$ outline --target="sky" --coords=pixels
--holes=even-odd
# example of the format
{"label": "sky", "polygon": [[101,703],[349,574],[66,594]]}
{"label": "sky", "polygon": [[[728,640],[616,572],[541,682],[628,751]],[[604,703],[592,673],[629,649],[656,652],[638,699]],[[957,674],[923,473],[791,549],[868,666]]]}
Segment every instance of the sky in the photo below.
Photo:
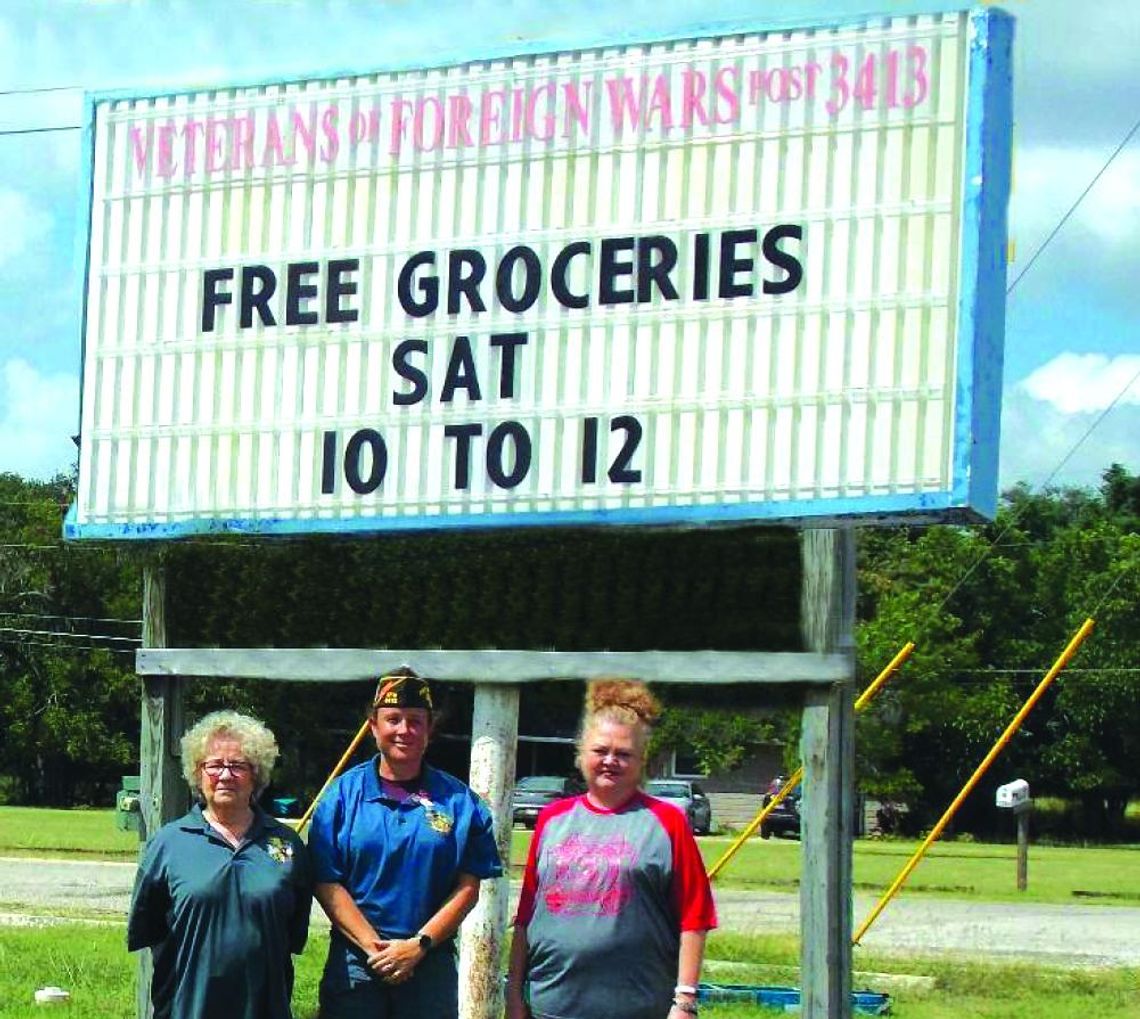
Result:
{"label": "sky", "polygon": [[[81,123],[84,91],[145,91],[373,69],[414,42],[438,36],[442,48],[548,44],[552,50],[586,17],[600,33],[643,38],[678,24],[760,16],[773,8],[756,0],[526,0],[417,2],[410,0],[6,0],[0,6],[0,321],[0,470],[43,479],[69,470],[76,457],[71,437],[78,429],[83,248]],[[1012,0],[1003,7],[1017,19],[1014,65],[1014,181],[1009,220],[1014,256],[1008,277],[1016,283],[1007,303],[1000,484],[1096,486],[1102,470],[1114,461],[1140,472],[1140,137],[1135,137],[1104,167],[1136,122],[1140,99],[1134,44],[1140,37],[1140,3],[1130,0],[1075,4],[1068,0]],[[939,7],[924,0],[789,0],[778,5],[782,21],[851,20],[864,13],[902,14]],[[1045,241],[1101,170],[1103,174],[1050,242]]]}

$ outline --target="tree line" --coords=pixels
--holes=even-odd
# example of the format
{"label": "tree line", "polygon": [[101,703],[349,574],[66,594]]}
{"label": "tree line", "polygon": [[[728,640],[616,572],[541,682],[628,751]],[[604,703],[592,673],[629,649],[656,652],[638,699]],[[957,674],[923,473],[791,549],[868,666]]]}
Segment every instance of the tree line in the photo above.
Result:
{"label": "tree line", "polygon": [[[575,650],[798,650],[801,571],[796,533],[786,528],[568,529],[260,540],[220,537],[171,543],[156,551],[135,545],[61,542],[61,519],[74,494],[66,476],[42,483],[3,473],[0,477],[0,798],[29,804],[108,803],[121,775],[137,771],[139,695],[132,657],[140,635],[142,557],[160,554],[168,579],[167,627],[170,646],[487,647]],[[865,685],[908,639],[918,646],[911,660],[857,723],[858,783],[863,792],[905,806],[909,824],[920,827],[941,812],[1087,614],[1096,614],[1097,630],[994,768],[994,781],[1026,776],[1035,792],[1073,801],[1083,830],[1101,835],[1121,830],[1126,805],[1140,784],[1140,672],[1136,652],[1140,597],[1140,478],[1114,463],[1096,490],[1008,491],[992,525],[860,529],[857,670]],[[186,692],[190,714],[230,705],[266,717],[282,741],[281,787],[314,791],[362,718],[368,685],[200,682]],[[757,740],[783,740],[794,758],[797,718],[787,695],[754,688],[720,688],[712,704],[707,687],[670,689],[658,744],[686,750],[715,770],[733,767]],[[572,736],[581,695],[573,686],[545,684],[523,695],[523,725]],[[469,716],[470,691],[456,687],[445,728],[461,733]],[[976,794],[962,815],[961,826],[984,827],[993,810]]]}

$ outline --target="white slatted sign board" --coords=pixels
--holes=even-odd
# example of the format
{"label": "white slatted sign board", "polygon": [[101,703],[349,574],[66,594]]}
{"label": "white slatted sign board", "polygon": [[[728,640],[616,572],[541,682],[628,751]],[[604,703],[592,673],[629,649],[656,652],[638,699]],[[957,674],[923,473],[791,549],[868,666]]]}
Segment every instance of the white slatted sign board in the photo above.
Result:
{"label": "white slatted sign board", "polygon": [[[994,494],[1005,193],[1001,152],[990,180],[982,180],[991,103],[1008,101],[993,65],[993,28],[1008,22],[989,11],[771,34],[745,33],[492,60],[446,67],[92,102],[90,242],[86,301],[79,497],[66,530],[73,537],[162,537],[216,530],[303,532],[455,525],[713,520],[985,511]],[[997,356],[996,380],[978,365]]]}

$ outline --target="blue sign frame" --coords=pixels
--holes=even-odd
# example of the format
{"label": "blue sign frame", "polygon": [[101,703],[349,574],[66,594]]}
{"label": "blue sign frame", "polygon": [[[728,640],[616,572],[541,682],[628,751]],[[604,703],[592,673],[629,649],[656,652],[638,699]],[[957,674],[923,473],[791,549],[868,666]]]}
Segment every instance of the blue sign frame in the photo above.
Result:
{"label": "blue sign frame", "polygon": [[[346,518],[204,518],[160,523],[78,524],[74,505],[62,526],[65,540],[164,540],[219,533],[281,535],[342,534],[451,528],[536,527],[574,525],[682,525],[760,522],[826,526],[841,520],[858,523],[962,521],[990,518],[996,513],[1006,289],[1007,215],[1011,163],[1013,18],[997,9],[970,9],[965,164],[960,227],[957,385],[955,394],[952,480],[948,490],[925,493],[705,505],[496,514],[462,514],[404,517],[381,516]],[[410,53],[369,68],[336,74],[326,71],[307,78],[322,79],[582,49],[838,25],[850,27],[884,20],[880,18],[749,20],[693,23],[650,38],[643,30],[624,38],[592,36],[587,23],[572,29],[567,37],[512,46],[441,52],[437,39],[425,40],[425,53]],[[143,99],[143,93],[113,92],[87,96],[84,136],[84,150],[94,153],[94,106],[109,99]],[[93,158],[85,167],[82,191],[88,225],[93,211]],[[89,254],[82,242],[85,335]],[[269,81],[231,83],[232,87],[278,83]],[[144,94],[182,94],[186,88]]]}

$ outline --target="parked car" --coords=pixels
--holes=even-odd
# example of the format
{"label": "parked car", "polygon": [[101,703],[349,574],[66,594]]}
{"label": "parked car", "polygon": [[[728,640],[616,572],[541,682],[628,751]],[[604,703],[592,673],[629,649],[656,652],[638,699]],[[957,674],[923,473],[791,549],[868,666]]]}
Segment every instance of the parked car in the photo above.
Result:
{"label": "parked car", "polygon": [[579,778],[547,775],[524,776],[517,780],[512,796],[512,819],[515,824],[521,824],[530,829],[534,828],[538,814],[546,805],[560,799],[576,795],[584,791],[584,785]]}
{"label": "parked car", "polygon": [[[800,813],[801,807],[802,787],[798,786],[775,807],[762,824],[760,830],[761,837],[767,839],[773,834],[799,837],[801,833],[801,820]],[[764,796],[763,805],[767,806],[774,797],[770,792]]]}
{"label": "parked car", "polygon": [[665,800],[684,812],[692,829],[695,834],[708,834],[712,827],[711,802],[697,783],[679,779],[656,779],[646,783],[645,790],[649,795]]}

